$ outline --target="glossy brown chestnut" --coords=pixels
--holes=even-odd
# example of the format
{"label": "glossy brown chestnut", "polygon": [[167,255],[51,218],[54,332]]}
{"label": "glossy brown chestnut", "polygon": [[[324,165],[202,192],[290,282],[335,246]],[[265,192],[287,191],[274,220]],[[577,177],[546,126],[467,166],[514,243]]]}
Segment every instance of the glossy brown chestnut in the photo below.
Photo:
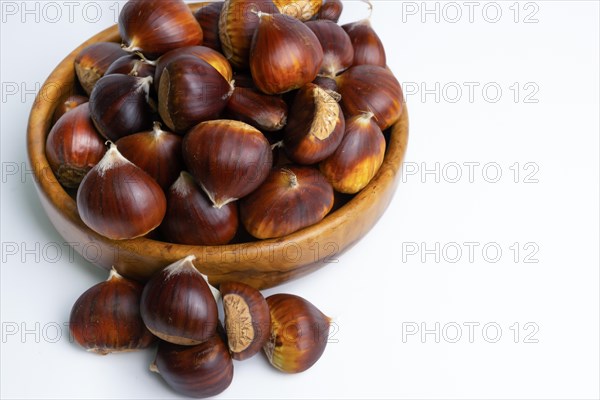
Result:
{"label": "glossy brown chestnut", "polygon": [[221,13],[219,23],[219,32],[221,43],[223,53],[229,62],[237,69],[244,70],[249,67],[249,59],[252,40],[259,23],[257,12],[273,13],[278,12],[277,8],[271,0],[225,0]]}
{"label": "glossy brown chestnut", "polygon": [[156,64],[155,80],[154,81],[155,87],[158,91],[161,76],[166,66],[178,59],[187,56],[193,56],[203,60],[220,72],[227,82],[231,82],[233,78],[233,74],[231,66],[222,54],[208,47],[202,46],[191,46],[170,51],[159,58]]}
{"label": "glossy brown chestnut", "polygon": [[324,55],[322,64],[318,75],[333,78],[339,74],[352,66],[354,59],[354,51],[348,34],[338,25],[334,22],[326,20],[307,21],[306,24],[316,35],[322,47]]}
{"label": "glossy brown chestnut", "polygon": [[92,287],[83,293],[77,300],[73,306],[70,314],[69,325],[70,332],[75,341],[89,351],[104,355],[113,352],[131,351],[146,348],[155,342],[156,338],[147,330],[140,316],[140,299],[143,287],[140,283],[121,277],[113,267],[107,280]]}
{"label": "glossy brown chestnut", "polygon": [[383,67],[387,66],[386,57],[386,53],[380,38],[371,26],[370,19],[366,19],[356,22],[347,24],[342,27],[347,33],[351,40],[354,51],[354,58],[353,65],[375,65]]}
{"label": "glossy brown chestnut", "polygon": [[323,0],[273,0],[273,1],[280,13],[293,17],[301,21],[307,21],[313,18],[320,10]]}
{"label": "glossy brown chestnut", "polygon": [[121,57],[127,55],[127,52],[123,50],[119,44],[110,42],[99,42],[91,45],[82,50],[77,56],[74,62],[75,70],[76,74],[81,85],[85,92],[89,95],[96,83],[105,73],[112,63]]}
{"label": "glossy brown chestnut", "polygon": [[175,134],[162,130],[159,123],[155,122],[153,130],[138,133],[121,138],[116,143],[117,147],[123,156],[149,174],[161,186],[164,191],[168,190],[178,177],[183,168],[183,160],[181,148],[182,144],[182,138]]}
{"label": "glossy brown chestnut", "polygon": [[319,222],[327,215],[333,206],[334,194],[332,186],[318,170],[311,167],[305,167],[287,166],[273,169],[266,181],[255,191],[240,202],[240,218],[247,231],[256,238],[263,239],[282,237]]}
{"label": "glossy brown chestnut", "polygon": [[54,125],[58,120],[62,116],[69,111],[84,103],[86,103],[90,100],[87,97],[79,95],[70,95],[62,102],[58,105],[53,114],[52,125]]}
{"label": "glossy brown chestnut", "polygon": [[289,159],[297,163],[305,165],[312,165],[318,163],[333,154],[341,142],[344,134],[345,124],[344,116],[340,106],[334,97],[336,94],[331,94],[317,85],[309,83],[298,91],[291,109],[288,123],[284,130],[283,146]]}
{"label": "glossy brown chestnut", "polygon": [[270,317],[269,308],[262,294],[254,288],[245,284],[237,282],[223,282],[219,288],[223,301],[223,305],[225,317],[225,325],[228,338],[228,346],[233,358],[237,360],[245,360],[259,352],[270,336]]}
{"label": "glossy brown chestnut", "polygon": [[234,367],[226,345],[220,337],[217,335],[196,346],[182,346],[165,342],[160,342],[154,363],[150,367],[151,371],[159,373],[169,386],[177,392],[190,397],[203,398],[215,396],[227,389],[232,383]]}
{"label": "glossy brown chestnut", "polygon": [[270,337],[264,347],[265,354],[272,365],[283,372],[292,373],[297,373],[305,371],[315,364],[322,355],[327,345],[331,320],[311,303],[301,297],[289,294],[275,294],[266,299],[271,314],[271,332]]}
{"label": "glossy brown chestnut", "polygon": [[286,124],[287,120],[288,108],[286,102],[278,96],[271,96],[263,94],[256,90],[242,87],[236,87],[232,96],[229,101],[225,110],[227,115],[231,118],[237,120],[247,123],[263,131],[275,132],[281,130]]}
{"label": "glossy brown chestnut", "polygon": [[183,149],[184,161],[195,180],[202,188],[216,207],[220,208],[233,201],[245,197],[261,185],[268,175],[272,165],[272,152],[269,142],[261,132],[249,125],[242,122],[230,120],[217,120],[202,123],[193,128],[184,138]]}
{"label": "glossy brown chestnut", "polygon": [[154,275],[146,284],[143,291],[141,301],[141,316],[147,328],[156,336],[163,340],[176,344],[189,346],[201,343],[215,336],[218,320],[217,304],[205,277],[193,265],[194,256],[189,256],[168,266]]}
{"label": "glossy brown chestnut", "polygon": [[321,20],[330,20],[337,23],[340,17],[343,10],[343,4],[341,0],[323,0],[323,3],[319,11],[316,16],[316,19]]}
{"label": "glossy brown chestnut", "polygon": [[259,12],[259,22],[258,27],[253,38],[250,57],[250,68],[255,84],[261,91],[267,94],[280,94],[299,88],[315,79],[323,62],[323,51],[317,37],[305,24],[294,18],[281,14],[270,14]]}
{"label": "glossy brown chestnut", "polygon": [[182,172],[179,177],[167,193],[167,212],[160,228],[166,240],[172,243],[191,245],[203,245],[212,246],[228,244],[234,237],[238,227],[238,214],[237,205],[233,203],[228,204],[220,208],[214,206],[200,187],[196,185],[191,175],[186,172]]}
{"label": "glossy brown chestnut", "polygon": [[181,47],[198,45],[202,43],[203,33],[201,28],[191,11],[183,0],[129,0],[124,6],[119,16],[118,26],[120,34],[126,46],[125,50],[132,52],[138,51],[143,53],[146,57],[157,57],[171,50]]}
{"label": "glossy brown chestnut", "polygon": [[402,114],[404,106],[402,88],[392,72],[381,67],[369,65],[360,65],[351,68],[336,79],[342,99],[341,103],[346,119],[371,111],[382,131],[387,129],[397,122]]}
{"label": "glossy brown chestnut", "polygon": [[217,51],[221,52],[221,41],[219,35],[219,21],[224,2],[222,1],[217,1],[213,2],[207,2],[202,4],[200,8],[195,11],[194,15],[201,27],[203,32],[203,45]]}
{"label": "glossy brown chestnut", "polygon": [[90,113],[96,127],[103,137],[115,141],[122,137],[151,128],[153,119],[151,107],[148,102],[150,87],[153,77],[140,78],[129,75],[114,74],[105,76],[98,81],[90,97]]}
{"label": "glossy brown chestnut", "polygon": [[129,54],[118,59],[110,65],[105,74],[105,75],[116,74],[123,74],[141,78],[150,76],[154,78],[155,68],[154,63],[133,54]]}
{"label": "glossy brown chestnut", "polygon": [[161,73],[158,95],[159,102],[158,107],[160,116],[169,128],[179,133],[183,133],[200,122],[217,118],[225,107],[229,98],[232,94],[234,87],[218,71],[205,61],[194,56],[189,55],[179,57],[167,65]]}
{"label": "glossy brown chestnut", "polygon": [[115,145],[112,144],[100,162],[89,171],[82,181],[78,189],[76,201],[79,214],[83,222],[94,231],[110,239],[116,240],[131,239],[145,235],[160,225],[166,211],[166,198],[161,188],[153,178],[122,156]]}
{"label": "glossy brown chestnut", "polygon": [[342,143],[333,155],[320,164],[321,171],[331,183],[335,190],[341,193],[352,194],[359,192],[369,183],[378,171],[383,162],[386,148],[385,139],[378,125],[373,120],[373,113],[369,113],[346,120],[346,131]]}
{"label": "glossy brown chestnut", "polygon": [[62,116],[52,128],[46,140],[46,157],[51,168],[60,183],[66,188],[77,188],[88,171],[101,160],[105,152],[104,140],[100,137],[93,124],[90,116],[88,103],[84,103]]}

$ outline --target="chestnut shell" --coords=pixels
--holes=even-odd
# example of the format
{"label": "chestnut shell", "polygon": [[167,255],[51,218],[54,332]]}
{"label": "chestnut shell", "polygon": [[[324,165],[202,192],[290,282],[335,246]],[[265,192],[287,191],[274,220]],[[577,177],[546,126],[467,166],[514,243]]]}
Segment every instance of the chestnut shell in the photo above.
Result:
{"label": "chestnut shell", "polygon": [[249,125],[242,122],[230,120],[216,120],[202,123],[193,128],[184,138],[183,147],[184,160],[191,174],[216,206],[221,207],[231,202],[246,196],[255,190],[266,179],[272,166],[272,151],[269,143],[261,132]]}
{"label": "chestnut shell", "polygon": [[77,188],[84,177],[102,158],[106,150],[103,140],[96,130],[90,116],[89,103],[84,103],[71,110],[62,116],[52,128],[46,140],[46,155],[49,164],[60,183],[67,188]]}
{"label": "chestnut shell", "polygon": [[234,366],[226,346],[221,338],[217,335],[203,343],[193,346],[182,346],[164,342],[159,344],[155,360],[150,369],[157,371],[171,388],[184,395],[197,398],[203,398],[215,396],[222,392],[230,386],[233,378]]}
{"label": "chestnut shell", "polygon": [[121,276],[113,269],[107,281],[95,285],[84,292],[73,305],[70,315],[69,328],[74,340],[83,347],[91,351],[101,354],[107,354],[113,352],[126,351],[147,348],[157,340],[146,328],[140,316],[140,301],[143,285],[139,283]]}
{"label": "chestnut shell", "polygon": [[259,239],[266,239],[280,237],[292,233],[321,221],[333,207],[334,195],[332,186],[317,169],[310,167],[287,166],[273,169],[265,182],[256,191],[240,201],[240,215],[242,223],[250,234]]}

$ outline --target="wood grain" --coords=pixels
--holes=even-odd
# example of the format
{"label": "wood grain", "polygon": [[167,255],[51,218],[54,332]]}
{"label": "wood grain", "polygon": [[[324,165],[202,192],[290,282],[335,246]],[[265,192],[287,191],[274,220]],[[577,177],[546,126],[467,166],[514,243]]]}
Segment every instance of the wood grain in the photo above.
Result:
{"label": "wood grain", "polygon": [[[271,287],[305,275],[327,264],[327,259],[337,258],[369,232],[386,210],[391,201],[399,182],[400,172],[408,141],[408,114],[405,106],[402,118],[392,127],[385,159],[379,172],[367,187],[346,204],[318,224],[282,238],[222,246],[188,246],[165,243],[145,238],[121,241],[113,241],[99,235],[85,226],[78,214],[75,201],[60,185],[53,174],[45,156],[45,144],[54,110],[62,99],[73,93],[75,78],[73,60],[80,50],[89,44],[101,41],[119,41],[118,28],[113,26],[88,40],[70,54],[56,67],[42,87],[34,103],[28,124],[27,143],[30,166],[35,172],[35,184],[45,212],[61,236],[69,243],[75,243],[75,250],[92,263],[106,269],[114,265],[119,273],[132,278],[145,280],[158,270],[173,262],[192,254],[196,256],[195,266],[209,277],[214,285],[226,280],[241,281],[260,289]],[[194,10],[199,5],[191,5]]]}

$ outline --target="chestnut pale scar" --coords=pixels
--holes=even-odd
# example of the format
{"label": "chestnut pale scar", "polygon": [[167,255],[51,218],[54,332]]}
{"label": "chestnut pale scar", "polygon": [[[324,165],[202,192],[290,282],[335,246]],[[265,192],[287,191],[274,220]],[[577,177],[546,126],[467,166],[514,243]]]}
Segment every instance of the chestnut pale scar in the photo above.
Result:
{"label": "chestnut pale scar", "polygon": [[226,330],[228,335],[230,351],[238,353],[243,351],[248,348],[254,339],[255,335],[254,328],[252,322],[252,317],[247,303],[242,297],[236,294],[228,294],[223,297],[223,302],[226,316],[225,320]]}

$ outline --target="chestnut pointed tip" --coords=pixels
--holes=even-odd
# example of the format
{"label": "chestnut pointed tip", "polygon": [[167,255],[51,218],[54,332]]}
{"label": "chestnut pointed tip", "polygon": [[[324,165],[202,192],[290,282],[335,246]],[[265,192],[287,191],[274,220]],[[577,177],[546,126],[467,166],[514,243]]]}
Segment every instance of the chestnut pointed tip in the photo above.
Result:
{"label": "chestnut pointed tip", "polygon": [[149,365],[149,370],[154,373],[160,374],[160,372],[157,365],[155,361]]}
{"label": "chestnut pointed tip", "polygon": [[123,279],[123,276],[120,274],[118,272],[114,266],[110,269],[109,276],[107,280],[108,281],[115,279]]}

